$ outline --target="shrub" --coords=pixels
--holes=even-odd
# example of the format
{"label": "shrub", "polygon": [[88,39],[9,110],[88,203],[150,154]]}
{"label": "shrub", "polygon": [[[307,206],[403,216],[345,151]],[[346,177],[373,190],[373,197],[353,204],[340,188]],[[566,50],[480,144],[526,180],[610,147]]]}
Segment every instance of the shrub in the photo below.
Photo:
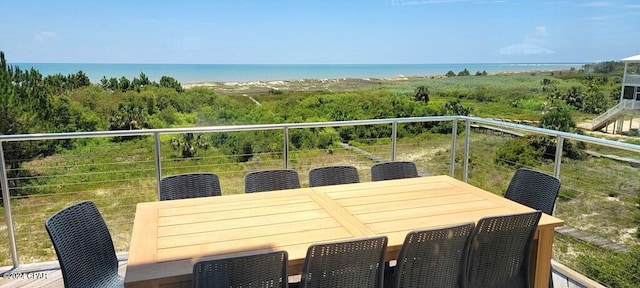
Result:
{"label": "shrub", "polygon": [[175,79],[171,77],[167,76],[162,76],[159,82],[160,87],[168,88],[172,88],[173,89],[177,92],[183,92],[184,90],[179,82]]}
{"label": "shrub", "polygon": [[534,166],[541,164],[542,154],[540,151],[533,148],[525,138],[509,139],[505,144],[505,145],[497,149],[494,161],[495,163],[503,165],[511,166],[517,169],[518,168]]}
{"label": "shrub", "polygon": [[334,128],[328,127],[329,128],[324,128],[318,132],[317,131],[318,141],[318,147],[324,149],[326,149],[332,147],[334,143],[338,142],[340,139],[340,137],[338,133]]}
{"label": "shrub", "polygon": [[[133,130],[148,129],[152,128],[151,123],[147,120],[148,115],[143,107],[141,107],[135,103],[131,102],[127,103],[121,103],[117,111],[112,111],[112,114],[109,120],[108,130],[114,131],[115,130]],[[114,137],[114,141],[117,142],[129,140],[141,137],[142,136],[120,136]]]}
{"label": "shrub", "polygon": [[428,103],[430,99],[429,96],[429,90],[427,86],[426,86],[423,85],[416,88],[414,94],[414,100],[420,102]]}

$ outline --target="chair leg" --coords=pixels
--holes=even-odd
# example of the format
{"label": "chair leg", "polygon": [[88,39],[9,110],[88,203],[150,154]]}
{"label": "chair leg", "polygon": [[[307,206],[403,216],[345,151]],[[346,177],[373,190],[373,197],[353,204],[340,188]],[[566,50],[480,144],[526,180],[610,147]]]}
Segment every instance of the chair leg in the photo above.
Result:
{"label": "chair leg", "polygon": [[383,287],[392,287],[393,283],[396,265],[396,260],[392,260],[390,261],[386,261],[385,263]]}

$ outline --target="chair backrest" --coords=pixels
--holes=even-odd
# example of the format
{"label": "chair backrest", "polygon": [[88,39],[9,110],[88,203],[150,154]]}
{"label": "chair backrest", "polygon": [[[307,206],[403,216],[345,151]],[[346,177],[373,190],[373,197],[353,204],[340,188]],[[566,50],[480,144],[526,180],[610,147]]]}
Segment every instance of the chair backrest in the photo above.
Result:
{"label": "chair backrest", "polygon": [[379,288],[383,287],[384,261],[387,243],[387,236],[381,236],[344,241],[323,243],[311,245],[308,249],[302,272],[300,288],[323,288],[330,287],[353,288],[363,288],[372,287]]}
{"label": "chair backrest", "polygon": [[258,192],[279,190],[300,188],[300,184],[298,174],[295,170],[287,169],[275,169],[273,170],[267,170],[251,172],[245,175],[245,193],[249,193]]}
{"label": "chair backrest", "polygon": [[483,218],[479,220],[472,234],[466,270],[466,287],[472,288],[477,287],[530,287],[531,276],[529,270],[531,247],[534,235],[542,212],[536,211],[527,213],[515,214]]}
{"label": "chair backrest", "polygon": [[465,261],[467,254],[470,235],[474,228],[474,223],[465,223],[467,224],[411,232],[407,234],[396,264],[391,287],[395,288],[408,287],[438,288],[443,287],[463,287],[462,276],[466,265]]}
{"label": "chair backrest", "polygon": [[419,177],[419,175],[415,163],[407,161],[396,161],[394,162],[385,162],[376,164],[372,166],[371,171],[371,176],[372,181],[377,181],[398,179]]}
{"label": "chair backrest", "polygon": [[510,182],[504,197],[524,205],[543,212],[550,215],[553,213],[554,206],[558,195],[561,183],[559,179],[551,175],[532,170],[521,168],[516,171]]}
{"label": "chair backrest", "polygon": [[48,218],[45,222],[45,226],[52,242],[60,265],[65,287],[123,287],[125,281],[118,274],[118,262],[111,237],[105,222],[94,204],[89,201],[84,201],[63,209]]}
{"label": "chair backrest", "polygon": [[223,287],[227,288],[232,287],[257,287],[268,288],[277,287],[286,288],[288,285],[288,275],[287,271],[288,261],[288,255],[286,251],[275,251],[266,253],[214,260],[201,261],[196,263],[193,268],[192,287]]}
{"label": "chair backrest", "polygon": [[309,171],[309,186],[312,187],[332,185],[355,183],[359,183],[359,177],[358,172],[356,167],[352,166],[328,166],[326,167],[321,167],[315,168]]}
{"label": "chair backrest", "polygon": [[187,174],[183,174],[168,176],[161,179],[160,186],[160,200],[170,200],[201,197],[216,196],[221,196],[221,189],[218,175],[211,173],[189,173]]}

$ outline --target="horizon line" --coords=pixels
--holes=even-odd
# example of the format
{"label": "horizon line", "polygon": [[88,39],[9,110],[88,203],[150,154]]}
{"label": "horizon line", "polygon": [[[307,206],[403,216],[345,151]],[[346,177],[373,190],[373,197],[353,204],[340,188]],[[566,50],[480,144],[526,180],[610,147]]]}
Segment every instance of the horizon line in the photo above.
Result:
{"label": "horizon line", "polygon": [[621,60],[607,60],[603,61],[576,61],[554,62],[446,62],[424,63],[153,63],[131,62],[52,62],[11,62],[7,61],[7,65],[26,64],[85,64],[108,65],[232,65],[236,66],[249,65],[260,65],[269,66],[280,65],[284,66],[287,65],[291,66],[306,65],[329,65],[333,66],[346,65],[423,65],[450,65],[473,64],[588,64],[612,61],[617,62]]}

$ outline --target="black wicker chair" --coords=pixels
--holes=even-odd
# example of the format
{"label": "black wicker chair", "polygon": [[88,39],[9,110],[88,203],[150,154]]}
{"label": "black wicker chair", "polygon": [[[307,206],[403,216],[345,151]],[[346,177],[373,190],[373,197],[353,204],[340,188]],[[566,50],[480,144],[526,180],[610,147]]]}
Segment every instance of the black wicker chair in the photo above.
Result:
{"label": "black wicker chair", "polygon": [[221,196],[221,189],[218,176],[212,173],[187,173],[189,174],[184,174],[168,176],[161,179],[160,186],[160,200],[170,200],[192,198],[214,196]]}
{"label": "black wicker chair", "polygon": [[94,204],[88,200],[73,205],[57,212],[46,220],[45,225],[57,255],[63,277],[65,287],[124,287],[124,280],[118,273],[118,262],[111,237],[107,227],[101,215]]}
{"label": "black wicker chair", "polygon": [[[536,171],[523,168],[519,168],[514,174],[505,193],[506,198],[547,214],[552,215],[557,198],[561,185],[561,183],[559,179],[551,175]],[[551,272],[549,287],[553,288],[553,281]]]}
{"label": "black wicker chair", "polygon": [[383,287],[384,261],[387,243],[387,236],[381,236],[344,241],[323,243],[311,245],[308,250],[302,272],[300,286],[302,288],[325,288],[330,287],[353,288],[365,288],[372,287],[379,288]]}
{"label": "black wicker chair", "polygon": [[448,287],[462,287],[463,273],[466,267],[465,263],[470,235],[474,228],[474,222],[466,224],[412,232],[407,234],[392,275],[385,275],[385,277],[393,279],[390,287],[394,288],[409,287],[433,288]]}
{"label": "black wicker chair", "polygon": [[358,172],[356,167],[352,166],[328,166],[326,167],[321,167],[315,168],[309,171],[309,186],[312,187],[333,185],[355,183],[359,183],[359,177]]}
{"label": "black wicker chair", "polygon": [[288,288],[287,260],[288,256],[286,251],[278,251],[238,257],[214,260],[200,261],[193,266],[192,287],[200,288],[209,287],[217,288],[244,287],[250,287],[273,288],[277,287],[284,288]]}
{"label": "black wicker chair", "polygon": [[521,168],[516,171],[508,186],[505,196],[506,198],[550,215],[552,215],[554,207],[559,191],[561,184],[559,179],[551,175],[532,170]]}
{"label": "black wicker chair", "polygon": [[396,161],[394,162],[385,162],[376,164],[372,166],[371,171],[371,177],[372,181],[377,181],[398,179],[419,177],[419,175],[415,163],[407,161]]}
{"label": "black wicker chair", "polygon": [[269,191],[301,188],[300,185],[298,174],[295,170],[287,169],[276,169],[272,170],[267,170],[251,172],[245,175],[245,193],[249,193]]}
{"label": "black wicker chair", "polygon": [[532,242],[542,211],[483,218],[479,220],[472,234],[467,264],[465,280],[467,288],[506,287],[514,288],[523,287],[530,287],[531,277],[529,268]]}

